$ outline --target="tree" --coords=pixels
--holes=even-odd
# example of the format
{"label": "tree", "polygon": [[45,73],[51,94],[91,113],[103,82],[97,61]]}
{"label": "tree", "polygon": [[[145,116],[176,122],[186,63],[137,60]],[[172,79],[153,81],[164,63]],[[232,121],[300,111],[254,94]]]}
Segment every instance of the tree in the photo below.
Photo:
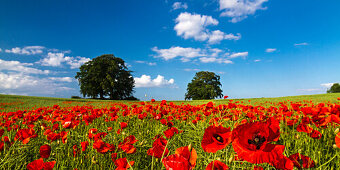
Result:
{"label": "tree", "polygon": [[191,83],[188,84],[187,88],[187,92],[185,95],[185,100],[190,99],[196,100],[207,99],[213,99],[217,97],[223,97],[221,87],[222,86],[220,82],[220,76],[219,76],[212,72],[205,71],[201,71],[196,73],[194,78],[192,79]]}
{"label": "tree", "polygon": [[334,83],[331,87],[331,88],[327,90],[327,93],[340,93],[340,87],[339,83]]}
{"label": "tree", "polygon": [[109,96],[110,99],[120,100],[122,99],[131,98],[134,86],[134,80],[131,74],[131,71],[128,70],[123,59],[116,57],[112,54],[106,54],[97,57],[83,64],[80,68],[80,70],[75,77],[78,81],[80,86],[80,91],[84,97],[88,96],[92,98],[96,98],[99,96],[102,100],[105,96]]}

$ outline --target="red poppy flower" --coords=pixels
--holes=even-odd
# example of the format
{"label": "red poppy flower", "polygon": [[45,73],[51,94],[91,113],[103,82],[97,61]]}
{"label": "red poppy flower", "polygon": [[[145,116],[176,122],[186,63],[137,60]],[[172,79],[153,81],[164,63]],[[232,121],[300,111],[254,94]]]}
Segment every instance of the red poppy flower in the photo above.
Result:
{"label": "red poppy flower", "polygon": [[166,148],[167,140],[162,137],[160,137],[156,139],[153,144],[153,147],[148,150],[147,153],[149,155],[153,156],[157,158],[162,158],[163,154],[164,151],[164,156],[167,156],[169,152],[170,151]]}
{"label": "red poppy flower", "polygon": [[201,144],[202,147],[205,152],[210,152],[214,153],[219,150],[224,149],[231,141],[231,133],[230,128],[225,128],[221,126],[215,127],[217,126],[209,126],[209,127],[205,129],[205,134],[204,132],[203,138]]}
{"label": "red poppy flower", "polygon": [[224,99],[227,99],[228,97],[229,96],[224,96]]}
{"label": "red poppy flower", "polygon": [[312,132],[308,134],[309,136],[315,139],[321,139],[322,135],[318,130],[314,130],[314,128]]}
{"label": "red poppy flower", "polygon": [[44,170],[53,170],[53,169],[55,165],[56,161],[53,161],[49,162],[45,162],[44,165]]}
{"label": "red poppy flower", "polygon": [[42,158],[40,158],[40,159],[32,161],[31,163],[27,164],[27,169],[30,170],[42,170],[44,166],[44,162]]}
{"label": "red poppy flower", "polygon": [[257,164],[264,163],[270,163],[276,159],[281,157],[284,150],[284,145],[278,145],[270,144],[268,142],[277,141],[280,135],[279,129],[280,131],[279,122],[275,118],[271,118],[264,122],[256,122],[243,124],[238,126],[233,130],[232,135],[233,140],[232,144],[235,151],[241,159],[245,160],[251,163]]}
{"label": "red poppy flower", "polygon": [[46,144],[47,145],[42,145],[40,148],[40,154],[41,158],[48,158],[50,155],[51,151],[51,147],[50,146]]}
{"label": "red poppy flower", "polygon": [[120,122],[121,129],[122,129],[126,128],[128,124],[125,122]]}
{"label": "red poppy flower", "polygon": [[14,140],[19,140],[23,142],[23,144],[27,144],[29,142],[30,138],[36,138],[38,136],[35,132],[34,129],[20,129],[16,134]]}
{"label": "red poppy flower", "polygon": [[190,170],[195,168],[197,157],[197,153],[195,149],[190,146],[186,146],[184,147],[177,148],[175,154],[169,156],[164,158],[162,161],[163,165],[165,166],[166,170]]}
{"label": "red poppy flower", "polygon": [[51,170],[53,169],[56,162],[57,161],[45,162],[44,164],[43,158],[40,158],[40,159],[32,161],[31,163],[27,164],[27,169],[30,170],[40,170],[44,169],[45,170]]}
{"label": "red poppy flower", "polygon": [[336,145],[339,149],[340,147],[340,133],[339,131],[336,135],[335,140]]}
{"label": "red poppy flower", "polygon": [[103,142],[102,140],[98,140],[93,143],[93,148],[97,150],[100,153],[106,153],[106,152],[115,150],[115,146],[112,144],[113,145]]}
{"label": "red poppy flower", "polygon": [[216,160],[212,161],[211,164],[210,162],[206,168],[206,170],[226,170],[230,168],[224,163],[220,161]]}
{"label": "red poppy flower", "polygon": [[164,130],[164,134],[167,138],[171,139],[169,138],[172,138],[175,133],[178,134],[179,132],[177,128],[173,127],[170,128],[165,131]]}
{"label": "red poppy flower", "polygon": [[254,166],[253,170],[263,170],[263,167],[259,166]]}
{"label": "red poppy flower", "polygon": [[299,153],[295,153],[295,154],[289,156],[289,159],[293,162],[294,166],[298,168],[298,169],[307,168],[311,168],[315,167],[315,163],[312,159],[307,156],[303,155]]}
{"label": "red poppy flower", "polygon": [[4,129],[0,129],[0,139],[4,133]]}
{"label": "red poppy flower", "polygon": [[130,161],[129,164],[126,158],[120,158],[115,161],[115,165],[117,166],[116,170],[126,170],[132,166],[133,166],[134,162],[135,161]]}
{"label": "red poppy flower", "polygon": [[297,127],[298,128],[296,128],[298,132],[300,132],[311,133],[313,130],[314,129],[308,126],[308,125],[304,123],[300,123]]}
{"label": "red poppy flower", "polygon": [[131,144],[133,144],[139,140],[136,140],[135,136],[133,135],[129,135],[131,136],[126,137],[123,142],[119,143],[118,147],[122,149],[125,152],[129,154],[135,153],[136,152],[136,148]]}
{"label": "red poppy flower", "polygon": [[82,152],[85,152],[89,144],[89,142],[87,141],[83,142],[81,142]]}

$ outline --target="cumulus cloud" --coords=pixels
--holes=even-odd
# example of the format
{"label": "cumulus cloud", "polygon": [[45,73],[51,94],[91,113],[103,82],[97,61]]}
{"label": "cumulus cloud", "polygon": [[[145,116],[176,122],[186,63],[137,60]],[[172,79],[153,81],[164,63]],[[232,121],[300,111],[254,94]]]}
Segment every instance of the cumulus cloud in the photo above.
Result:
{"label": "cumulus cloud", "polygon": [[203,63],[219,63],[232,64],[233,62],[231,60],[224,58],[208,57],[202,57],[198,59]]}
{"label": "cumulus cloud", "polygon": [[76,57],[65,57],[65,60],[68,65],[70,65],[70,68],[73,69],[78,68],[83,64],[91,60],[88,58],[78,56]]}
{"label": "cumulus cloud", "polygon": [[186,12],[179,14],[175,21],[176,23],[174,30],[176,31],[177,35],[182,37],[186,39],[192,38],[198,41],[207,41],[212,44],[219,43],[220,41],[225,39],[230,40],[238,40],[242,37],[241,36],[240,34],[235,35],[230,33],[231,34],[227,34],[219,30],[211,31],[206,27],[209,26],[214,26],[218,25],[219,22],[215,19],[210,16],[197,14],[193,14]]}
{"label": "cumulus cloud", "polygon": [[321,84],[322,87],[331,88],[332,87],[334,83],[325,83]]}
{"label": "cumulus cloud", "polygon": [[248,52],[236,52],[238,53],[234,53],[227,57],[231,59],[234,58],[239,58],[240,57],[244,59],[248,56]]}
{"label": "cumulus cloud", "polygon": [[187,9],[188,7],[187,3],[177,2],[176,2],[172,5],[172,9],[175,10],[183,8],[183,9]]}
{"label": "cumulus cloud", "polygon": [[145,64],[150,65],[148,66],[153,66],[158,65],[154,62],[150,62],[142,61],[135,61],[136,63]]}
{"label": "cumulus cloud", "polygon": [[293,45],[295,46],[306,46],[310,44],[305,42],[304,42],[302,43],[297,43]]}
{"label": "cumulus cloud", "polygon": [[224,16],[226,16],[231,18],[230,22],[235,23],[240,21],[248,17],[248,15],[252,15],[258,10],[264,10],[268,8],[262,6],[263,3],[269,1],[267,0],[219,0],[219,9],[223,12],[219,15]]}
{"label": "cumulus cloud", "polygon": [[260,59],[256,59],[256,60],[253,61],[255,62],[260,62],[261,60]]}
{"label": "cumulus cloud", "polygon": [[10,49],[6,49],[5,52],[8,53],[18,54],[29,55],[41,54],[45,48],[46,47],[40,46],[26,46],[23,48],[17,47]]}
{"label": "cumulus cloud", "polygon": [[163,58],[164,60],[168,60],[173,59],[177,57],[182,57],[182,60],[184,60],[201,56],[206,56],[200,48],[193,48],[189,47],[187,48],[176,46],[178,47],[172,47],[168,49],[158,49],[158,47],[153,47],[152,50],[153,51],[157,53],[158,54],[154,56],[157,58]]}
{"label": "cumulus cloud", "polygon": [[144,87],[172,87],[176,84],[174,84],[174,79],[170,78],[172,79],[167,80],[163,77],[165,76],[158,75],[155,79],[151,79],[151,76],[146,75],[142,75],[139,79],[138,77],[134,78],[135,83],[135,87],[137,88]]}
{"label": "cumulus cloud", "polygon": [[30,66],[34,65],[31,63],[22,63],[18,61],[8,61],[0,59],[0,71],[5,71],[5,70],[9,71],[13,71],[22,73],[31,74],[48,74],[51,72],[48,70],[41,70],[31,67]]}
{"label": "cumulus cloud", "polygon": [[81,65],[90,60],[89,58],[81,57],[79,56],[75,57],[65,56],[65,54],[63,53],[58,53],[48,52],[47,56],[36,63],[39,63],[44,66],[49,66],[56,67],[61,66],[63,62],[67,62],[65,63],[71,66],[69,67],[72,69],[79,68]]}
{"label": "cumulus cloud", "polygon": [[55,81],[62,82],[72,82],[74,79],[70,77],[49,77],[48,79]]}
{"label": "cumulus cloud", "polygon": [[274,52],[278,49],[274,48],[267,48],[265,51],[265,52],[270,53]]}
{"label": "cumulus cloud", "polygon": [[9,94],[30,95],[53,95],[59,92],[61,92],[67,90],[72,90],[72,88],[66,87],[62,84],[60,84],[56,83],[49,79],[45,78],[41,78],[29,75],[22,73],[6,73],[0,72],[0,90],[2,93]]}
{"label": "cumulus cloud", "polygon": [[168,49],[158,49],[157,47],[153,47],[152,50],[153,51],[157,53],[157,54],[153,56],[156,58],[161,58],[165,60],[175,59],[173,58],[180,57],[181,62],[186,62],[190,61],[194,58],[199,58],[199,61],[203,63],[221,63],[230,64],[234,63],[229,59],[241,58],[245,59],[248,55],[248,52],[239,52],[230,54],[230,53],[217,48],[207,48],[203,49],[199,48],[193,48],[189,47],[187,48],[176,46],[178,47],[172,47]]}

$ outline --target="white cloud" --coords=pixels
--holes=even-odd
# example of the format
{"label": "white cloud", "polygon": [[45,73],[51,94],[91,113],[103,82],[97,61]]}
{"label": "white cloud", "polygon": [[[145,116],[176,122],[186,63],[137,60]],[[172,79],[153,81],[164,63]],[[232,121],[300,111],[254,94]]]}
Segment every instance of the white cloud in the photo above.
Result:
{"label": "white cloud", "polygon": [[270,53],[274,52],[278,49],[274,48],[267,48],[265,51],[265,52]]}
{"label": "white cloud", "polygon": [[293,45],[295,46],[306,46],[310,44],[305,42],[304,42],[302,43],[297,43]]}
{"label": "white cloud", "polygon": [[177,46],[178,47],[172,47],[168,49],[158,49],[157,47],[153,47],[152,50],[153,51],[157,53],[156,58],[163,58],[164,60],[168,60],[173,59],[177,57],[182,57],[183,60],[197,57],[202,56],[206,56],[206,54],[204,54],[200,48],[190,48],[192,47],[185,48]]}
{"label": "white cloud", "polygon": [[27,46],[23,48],[17,47],[13,48],[9,50],[10,49],[6,49],[5,52],[8,53],[20,54],[31,55],[39,54],[43,53],[43,49],[45,49],[45,47],[41,46]]}
{"label": "white cloud", "polygon": [[41,70],[34,68],[30,67],[28,67],[34,65],[31,63],[22,63],[18,61],[11,61],[1,60],[0,58],[0,71],[6,70],[9,71],[14,71],[22,73],[31,74],[48,74],[51,72],[48,70]]}
{"label": "white cloud", "polygon": [[81,65],[90,60],[89,58],[81,57],[79,56],[75,57],[65,56],[65,54],[63,53],[58,53],[48,52],[47,56],[36,63],[39,63],[44,66],[49,66],[56,67],[61,66],[63,62],[65,62],[69,65],[71,69],[79,68]]}
{"label": "white cloud", "polygon": [[64,54],[65,53],[55,53],[49,52],[46,57],[41,60],[40,61],[41,65],[46,66],[52,66],[54,67],[61,66],[61,63],[65,61]]}
{"label": "white cloud", "polygon": [[256,60],[253,61],[255,62],[260,62],[261,60],[260,59],[256,59]]}
{"label": "white cloud", "polygon": [[198,59],[203,63],[219,63],[232,64],[233,62],[231,60],[224,58],[208,57],[202,57]]}
{"label": "white cloud", "polygon": [[59,92],[62,92],[66,90],[72,90],[71,88],[67,87],[66,87],[61,84],[56,83],[46,78],[40,78],[21,73],[6,73],[0,72],[0,89],[1,93],[11,94],[28,95],[53,95]]}
{"label": "white cloud", "polygon": [[231,34],[227,34],[219,30],[211,31],[205,27],[212,25],[218,25],[219,22],[215,19],[210,16],[197,14],[191,14],[187,12],[186,12],[179,14],[179,15],[176,19],[176,24],[174,28],[174,29],[179,37],[180,36],[186,39],[192,38],[198,41],[209,41],[207,42],[212,44],[216,43],[219,43],[220,41],[225,39],[230,40],[238,40],[242,37],[241,36],[240,34],[235,35],[230,33]]}
{"label": "white cloud", "polygon": [[244,59],[248,56],[248,52],[237,52],[239,53],[234,53],[227,57],[230,58],[237,58],[242,57]]}
{"label": "white cloud", "polygon": [[2,49],[0,47],[0,52],[2,52]]}
{"label": "white cloud", "polygon": [[191,69],[188,68],[184,69],[184,71],[191,72],[196,72],[201,70],[199,69]]}
{"label": "white cloud", "polygon": [[225,16],[233,18],[229,21],[235,23],[240,21],[248,17],[248,15],[252,15],[258,10],[263,10],[267,9],[266,7],[262,7],[262,5],[263,3],[269,1],[267,0],[219,0],[220,10],[222,11],[221,16]]}
{"label": "white cloud", "polygon": [[153,66],[158,65],[154,62],[151,62],[141,61],[134,61],[137,63],[146,64],[150,66]]}
{"label": "white cloud", "polygon": [[183,62],[187,62],[190,61],[194,58],[199,58],[199,61],[203,63],[221,63],[230,64],[234,63],[229,59],[239,58],[240,57],[244,59],[248,56],[248,52],[229,53],[217,48],[207,48],[203,49],[199,48],[195,48],[187,47],[189,48],[180,47],[176,46],[178,47],[172,47],[168,49],[158,49],[157,47],[153,47],[152,50],[153,51],[157,53],[154,57],[157,58],[161,58],[165,60],[168,60],[173,59],[177,57],[182,57],[179,59]]}
{"label": "white cloud", "polygon": [[188,7],[187,3],[177,2],[176,2],[172,5],[172,9],[175,10],[183,8],[183,9],[187,9]]}
{"label": "white cloud", "polygon": [[323,87],[330,88],[331,88],[334,83],[324,83],[320,85]]}
{"label": "white cloud", "polygon": [[135,87],[137,88],[142,87],[171,87],[175,85],[174,83],[174,79],[165,80],[164,76],[158,75],[155,79],[151,79],[151,76],[146,75],[142,75],[139,79],[138,77],[134,78],[135,83]]}
{"label": "white cloud", "polygon": [[55,81],[64,82],[72,82],[74,79],[70,77],[49,77],[48,79]]}
{"label": "white cloud", "polygon": [[78,56],[76,57],[67,57],[69,56],[65,57],[65,60],[67,64],[71,66],[70,68],[73,69],[78,68],[83,64],[91,60],[88,58]]}

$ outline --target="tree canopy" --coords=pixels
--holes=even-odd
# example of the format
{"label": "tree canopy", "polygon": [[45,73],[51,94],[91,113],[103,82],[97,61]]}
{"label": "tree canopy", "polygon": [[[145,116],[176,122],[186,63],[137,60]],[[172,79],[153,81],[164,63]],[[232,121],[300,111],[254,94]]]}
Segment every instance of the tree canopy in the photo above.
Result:
{"label": "tree canopy", "polygon": [[334,83],[331,87],[331,88],[327,90],[327,93],[340,93],[340,87],[339,83]]}
{"label": "tree canopy", "polygon": [[191,83],[188,84],[187,88],[187,92],[185,95],[185,100],[190,99],[196,100],[207,99],[213,99],[217,97],[223,97],[222,91],[221,89],[220,76],[215,74],[216,73],[205,71],[200,71],[202,72],[197,72],[191,82]]}
{"label": "tree canopy", "polygon": [[92,98],[96,98],[99,96],[102,100],[106,95],[111,99],[117,100],[133,98],[132,96],[134,85],[134,80],[123,59],[116,57],[112,54],[104,54],[93,59],[83,64],[80,68],[80,72],[77,72],[75,77],[78,81],[80,86],[80,91],[84,97],[87,96]]}

